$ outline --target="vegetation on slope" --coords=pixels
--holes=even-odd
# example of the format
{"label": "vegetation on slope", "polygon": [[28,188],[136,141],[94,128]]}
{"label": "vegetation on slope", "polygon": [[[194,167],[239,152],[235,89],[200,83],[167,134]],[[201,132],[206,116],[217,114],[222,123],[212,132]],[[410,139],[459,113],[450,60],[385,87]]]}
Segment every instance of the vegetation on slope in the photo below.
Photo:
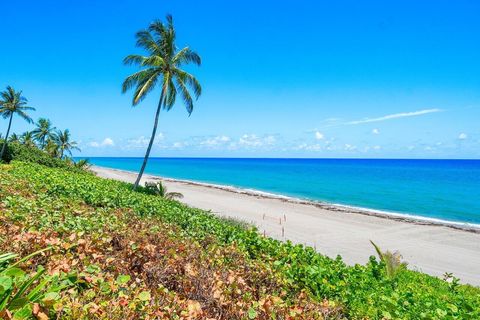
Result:
{"label": "vegetation on slope", "polygon": [[330,259],[317,253],[312,249],[263,237],[253,229],[245,229],[200,210],[187,207],[179,203],[145,193],[132,191],[129,184],[101,179],[88,174],[18,162],[0,168],[0,252],[13,252],[23,256],[49,246],[53,249],[32,258],[24,270],[31,271],[40,265],[68,286],[54,301],[41,301],[31,305],[32,310],[68,318],[165,318],[202,319],[206,318],[237,319],[349,318],[356,319],[478,319],[480,315],[480,290],[454,281],[445,281],[414,271],[402,270],[394,275],[387,274],[384,261],[378,262],[373,256],[367,265],[346,266],[340,258]]}

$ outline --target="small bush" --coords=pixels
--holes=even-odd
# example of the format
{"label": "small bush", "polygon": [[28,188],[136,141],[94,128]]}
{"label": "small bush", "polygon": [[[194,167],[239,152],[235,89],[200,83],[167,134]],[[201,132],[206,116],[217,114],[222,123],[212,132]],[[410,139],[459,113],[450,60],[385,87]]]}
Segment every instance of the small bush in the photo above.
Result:
{"label": "small bush", "polygon": [[[40,164],[48,167],[57,168],[61,168],[70,169],[75,171],[79,171],[83,168],[77,168],[71,161],[59,159],[52,156],[34,146],[30,146],[22,144],[15,142],[7,144],[7,148],[4,156],[2,160],[8,163],[13,160],[34,163]],[[0,144],[0,150],[2,145]]]}

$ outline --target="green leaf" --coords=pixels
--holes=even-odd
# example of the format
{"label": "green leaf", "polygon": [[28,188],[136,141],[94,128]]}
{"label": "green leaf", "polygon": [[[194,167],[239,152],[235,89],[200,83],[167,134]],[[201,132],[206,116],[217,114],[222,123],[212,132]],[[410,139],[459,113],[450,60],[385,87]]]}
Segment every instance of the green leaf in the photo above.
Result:
{"label": "green leaf", "polygon": [[17,277],[18,278],[24,276],[26,273],[22,270],[19,268],[13,267],[15,268],[10,268],[5,271],[5,275],[13,277]]}
{"label": "green leaf", "polygon": [[248,315],[249,319],[255,319],[257,317],[257,313],[255,309],[251,308],[248,311]]}
{"label": "green leaf", "polygon": [[13,284],[12,278],[4,276],[0,276],[0,292],[3,292],[11,288]]}
{"label": "green leaf", "polygon": [[116,283],[119,285],[123,285],[127,283],[128,283],[128,280],[129,282],[131,278],[130,275],[119,275],[116,280]]}
{"label": "green leaf", "polygon": [[149,301],[151,298],[150,292],[146,291],[142,291],[138,296],[138,299],[142,301]]}
{"label": "green leaf", "polygon": [[31,319],[32,315],[32,311],[31,306],[27,304],[21,309],[14,313],[13,318],[13,320],[22,320]]}
{"label": "green leaf", "polygon": [[43,303],[47,304],[51,304],[56,301],[60,299],[60,294],[57,292],[47,292],[42,300]]}

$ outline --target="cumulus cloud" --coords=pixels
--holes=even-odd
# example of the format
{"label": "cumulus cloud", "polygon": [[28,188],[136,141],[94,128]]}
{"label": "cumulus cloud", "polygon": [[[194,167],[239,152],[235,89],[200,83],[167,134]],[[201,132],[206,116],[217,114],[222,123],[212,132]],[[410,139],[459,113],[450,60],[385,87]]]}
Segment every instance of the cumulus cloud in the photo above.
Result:
{"label": "cumulus cloud", "polygon": [[[150,140],[150,137],[146,137],[142,135],[142,136],[135,138],[129,139],[127,140],[126,149],[145,148],[147,147]],[[155,138],[155,142],[154,143],[156,144],[164,139],[164,137],[163,133],[159,133]]]}
{"label": "cumulus cloud", "polygon": [[215,147],[223,145],[231,141],[231,138],[227,136],[223,135],[219,136],[211,137],[201,141],[200,144],[200,145],[208,147]]}
{"label": "cumulus cloud", "polygon": [[276,139],[273,135],[269,135],[262,137],[260,137],[254,134],[244,134],[239,138],[238,143],[239,146],[248,147],[255,147],[270,146],[276,143]]}
{"label": "cumulus cloud", "polygon": [[324,139],[324,134],[318,131],[315,132],[315,137],[317,140],[321,140]]}
{"label": "cumulus cloud", "polygon": [[89,145],[91,147],[97,148],[104,147],[114,146],[115,145],[114,140],[108,137],[103,140],[104,141],[99,142],[95,141],[90,142]]}
{"label": "cumulus cloud", "polygon": [[469,136],[465,133],[460,133],[458,137],[459,140],[466,140],[468,137]]}
{"label": "cumulus cloud", "polygon": [[352,121],[345,123],[348,125],[354,125],[367,123],[384,121],[388,120],[401,118],[418,116],[427,114],[432,113],[440,112],[442,110],[440,109],[435,108],[433,109],[428,109],[411,112],[406,112],[386,115],[381,117],[373,118],[366,118],[359,120]]}

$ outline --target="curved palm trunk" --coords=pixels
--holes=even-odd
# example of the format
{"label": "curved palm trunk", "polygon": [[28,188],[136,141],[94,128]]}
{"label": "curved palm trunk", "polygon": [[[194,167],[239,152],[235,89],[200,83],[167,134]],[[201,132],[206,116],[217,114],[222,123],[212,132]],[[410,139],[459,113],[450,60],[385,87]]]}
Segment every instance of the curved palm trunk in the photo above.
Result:
{"label": "curved palm trunk", "polygon": [[134,191],[138,186],[139,184],[145,169],[149,156],[155,137],[157,129],[159,116],[164,96],[163,93],[163,89],[162,92],[159,103],[157,108],[154,125],[152,133],[148,147],[144,158],[142,166],[135,182],[133,189]]}
{"label": "curved palm trunk", "polygon": [[7,140],[9,135],[9,130],[10,132],[13,116],[13,112],[10,117],[9,123],[6,134],[4,142],[2,146],[2,148],[0,156],[0,162],[3,159],[7,144]]}

